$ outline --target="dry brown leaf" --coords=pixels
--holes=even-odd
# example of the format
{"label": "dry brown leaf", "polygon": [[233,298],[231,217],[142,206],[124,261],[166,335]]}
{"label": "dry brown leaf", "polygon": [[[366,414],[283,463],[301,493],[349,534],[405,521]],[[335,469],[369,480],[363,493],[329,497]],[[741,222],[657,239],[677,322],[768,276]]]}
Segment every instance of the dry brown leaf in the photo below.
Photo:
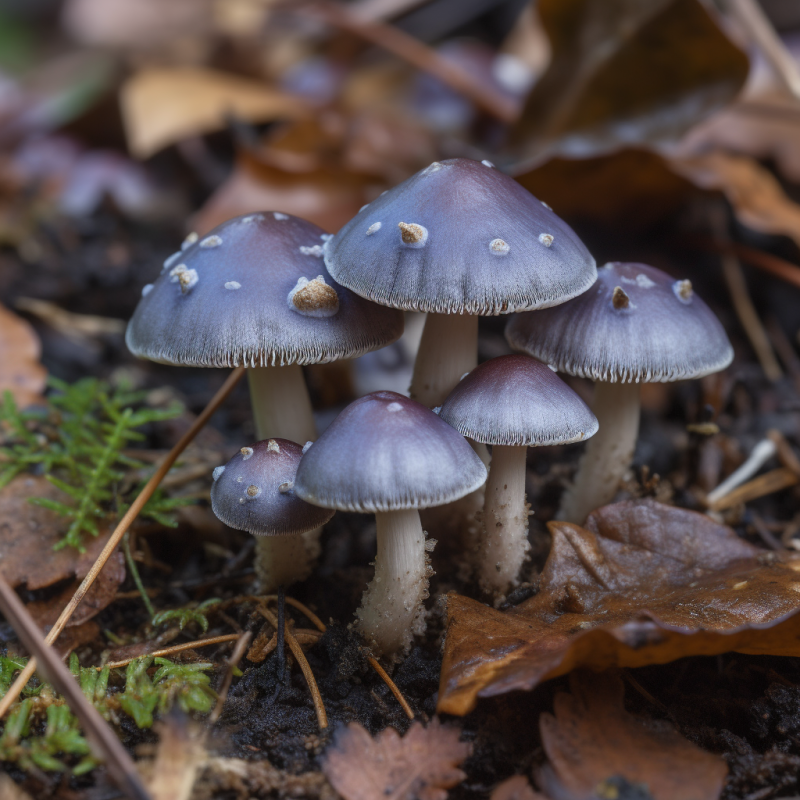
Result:
{"label": "dry brown leaf", "polygon": [[544,796],[533,790],[527,778],[521,775],[516,775],[500,784],[493,790],[491,795],[490,800],[547,800]]}
{"label": "dry brown leaf", "polygon": [[224,128],[230,115],[253,123],[278,119],[294,119],[306,116],[310,110],[302,101],[256,81],[214,70],[196,67],[178,68],[150,68],[142,70],[127,81],[121,89],[121,105],[130,151],[139,158],[146,158],[163,148],[189,137]]}
{"label": "dry brown leaf", "polygon": [[29,590],[44,588],[67,578],[85,576],[105,544],[105,536],[87,537],[85,553],[81,554],[68,547],[54,552],[53,546],[62,539],[69,521],[50,510],[27,502],[32,497],[43,497],[63,502],[64,494],[43,477],[20,475],[0,491],[0,571],[12,587],[25,584]]}
{"label": "dry brown leaf", "polygon": [[700,514],[647,500],[609,505],[592,513],[584,528],[566,523],[549,523],[553,545],[541,576],[538,594],[505,613],[453,594],[448,601],[448,625],[440,687],[439,712],[465,714],[475,706],[478,698],[531,689],[541,682],[584,665],[596,669],[664,663],[687,656],[736,652],[800,656],[800,560],[785,560],[745,543],[731,530]]}
{"label": "dry brown leaf", "polygon": [[41,346],[37,334],[29,323],[6,309],[0,305],[0,398],[5,391],[10,391],[17,405],[21,407],[43,402],[41,394],[45,388],[47,377],[47,370],[40,364]]}
{"label": "dry brown leaf", "polygon": [[347,800],[447,800],[447,790],[461,782],[466,776],[458,767],[471,754],[471,744],[459,741],[460,731],[456,728],[443,726],[434,718],[426,728],[420,722],[414,722],[403,738],[392,728],[385,729],[374,738],[360,724],[353,722],[337,735],[335,743],[328,751],[323,767],[323,772],[337,791]]}
{"label": "dry brown leaf", "polygon": [[554,715],[547,713],[541,715],[539,723],[543,746],[549,762],[540,775],[540,782],[549,796],[567,800],[586,800],[597,797],[616,797],[612,789],[623,782],[633,786],[642,786],[653,800],[716,800],[721,793],[728,769],[722,757],[705,752],[680,735],[670,723],[642,718],[628,713],[623,704],[624,686],[618,674],[577,672],[570,677],[571,694],[559,692],[554,699]]}
{"label": "dry brown leaf", "polygon": [[520,119],[512,133],[512,143],[524,159],[542,156],[545,152],[584,156],[593,155],[619,146],[673,138],[733,97],[742,86],[748,73],[748,58],[726,38],[699,0],[540,0],[537,7],[553,49],[552,62],[529,96]]}
{"label": "dry brown leaf", "polygon": [[800,246],[800,207],[786,195],[776,178],[766,169],[749,157],[715,152],[689,158],[674,159],[669,163],[676,172],[704,189],[722,191],[733,207],[737,217],[742,224],[758,231],[789,236]]}

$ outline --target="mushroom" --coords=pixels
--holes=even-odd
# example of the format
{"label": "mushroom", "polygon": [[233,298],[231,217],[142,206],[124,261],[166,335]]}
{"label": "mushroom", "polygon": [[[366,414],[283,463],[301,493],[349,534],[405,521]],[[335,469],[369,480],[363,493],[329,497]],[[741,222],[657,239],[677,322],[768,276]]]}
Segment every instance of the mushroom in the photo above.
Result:
{"label": "mushroom", "polygon": [[[371,304],[338,284],[327,273],[321,257],[325,231],[310,222],[278,212],[266,212],[233,218],[204,237],[190,236],[183,249],[166,260],[163,272],[142,298],[127,329],[126,344],[135,355],[168,364],[210,367],[247,366],[257,437],[280,436],[301,442],[316,439],[316,429],[301,366],[354,357],[397,340],[403,329],[402,314]],[[318,536],[311,533],[307,558],[294,560],[295,581],[303,578],[310,570]],[[275,537],[258,539],[259,563],[269,563],[269,552],[286,546]],[[261,575],[262,588],[272,589]],[[288,573],[283,576],[287,584],[294,580]],[[276,553],[274,559],[286,562],[286,558]]]}
{"label": "mushroom", "polygon": [[677,280],[654,267],[635,263],[610,263],[598,271],[598,281],[589,292],[557,308],[517,315],[507,326],[506,337],[511,347],[537,357],[562,372],[596,381],[593,410],[599,421],[599,432],[586,447],[573,486],[564,495],[558,518],[581,524],[592,510],[611,501],[632,459],[637,438],[640,413],[640,382],[666,382],[697,378],[722,370],[730,364],[734,353],[720,321],[694,292],[689,280]]}
{"label": "mushroom", "polygon": [[584,402],[546,364],[524,355],[511,355],[495,358],[483,363],[462,379],[442,405],[438,415],[468,439],[492,445],[491,464],[485,494],[482,535],[478,549],[478,577],[482,589],[499,600],[519,583],[519,572],[529,552],[528,531],[529,508],[525,495],[526,455],[528,446],[558,445],[578,442],[592,436],[598,429],[597,420]]}
{"label": "mushroom", "polygon": [[270,552],[257,549],[256,560],[263,562],[256,565],[257,572],[266,577],[270,585],[283,585],[285,576],[294,574],[295,562],[304,558],[304,543],[301,534],[318,529],[331,519],[334,512],[311,505],[298,498],[294,491],[295,472],[302,456],[302,446],[285,439],[276,438],[258,442],[243,448],[225,465],[214,469],[211,499],[213,513],[229,527],[261,537],[281,537],[286,546]]}
{"label": "mushroom", "polygon": [[462,436],[424,406],[397,393],[382,391],[367,395],[348,405],[304,455],[295,477],[295,491],[302,500],[327,508],[375,514],[377,531],[377,552],[374,578],[366,590],[357,617],[357,627],[375,654],[396,657],[408,650],[413,634],[424,632],[423,600],[428,596],[428,580],[431,573],[426,551],[432,550],[434,540],[426,541],[417,510],[448,503],[465,495],[484,483],[487,469]]}
{"label": "mushroom", "polygon": [[493,168],[489,162],[455,159],[434,163],[369,204],[324,245],[325,263],[337,281],[363,297],[388,307],[428,312],[411,387],[411,396],[429,407],[439,406],[463,374],[477,366],[478,315],[496,315],[560,304],[586,291],[596,279],[595,261],[569,226],[513,179]]}

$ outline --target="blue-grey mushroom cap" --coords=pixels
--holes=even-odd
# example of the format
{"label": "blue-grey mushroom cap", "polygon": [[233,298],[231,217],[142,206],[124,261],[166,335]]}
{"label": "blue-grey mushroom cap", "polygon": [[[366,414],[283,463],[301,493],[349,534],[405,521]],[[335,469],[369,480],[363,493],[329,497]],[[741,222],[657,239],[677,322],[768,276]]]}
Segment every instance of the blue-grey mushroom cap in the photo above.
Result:
{"label": "blue-grey mushroom cap", "polygon": [[322,363],[355,356],[380,348],[400,337],[403,329],[402,314],[369,302],[338,284],[327,272],[321,254],[327,233],[306,220],[277,212],[266,212],[233,218],[168,259],[158,279],[146,288],[126,331],[126,344],[135,355],[164,363],[208,367],[257,366]]}
{"label": "blue-grey mushroom cap", "polygon": [[298,468],[294,486],[298,496],[310,503],[328,508],[360,512],[372,512],[424,508],[446,504],[475,490],[486,481],[486,467],[461,434],[424,406],[402,395],[387,390],[370,394],[351,403],[305,453]]}
{"label": "blue-grey mushroom cap", "polygon": [[285,439],[269,439],[244,447],[223,467],[217,467],[214,471],[211,493],[212,509],[216,516],[229,527],[256,535],[297,535],[324,525],[333,515],[334,511],[309,504],[298,497],[294,490],[295,473],[302,456],[302,446]]}
{"label": "blue-grey mushroom cap", "polygon": [[325,261],[334,279],[363,297],[394,308],[445,313],[495,315],[559,304],[586,291],[596,279],[595,261],[571,227],[514,180],[485,162],[454,158],[430,165],[366,206],[325,245]]}
{"label": "blue-grey mushroom cap", "polygon": [[565,444],[581,441],[597,433],[598,421],[584,401],[546,365],[526,355],[509,355],[492,359],[481,364],[461,380],[443,403],[438,416],[466,437],[485,444],[513,446],[533,446]]}
{"label": "blue-grey mushroom cap", "polygon": [[644,264],[614,262],[601,268],[595,285],[583,295],[556,308],[521,314],[511,319],[506,329],[506,337],[512,348],[529,354],[555,367],[558,371],[603,382],[664,382],[698,378],[724,369],[732,361],[733,351],[722,325],[705,303],[697,296],[688,280],[677,280],[658,269]]}

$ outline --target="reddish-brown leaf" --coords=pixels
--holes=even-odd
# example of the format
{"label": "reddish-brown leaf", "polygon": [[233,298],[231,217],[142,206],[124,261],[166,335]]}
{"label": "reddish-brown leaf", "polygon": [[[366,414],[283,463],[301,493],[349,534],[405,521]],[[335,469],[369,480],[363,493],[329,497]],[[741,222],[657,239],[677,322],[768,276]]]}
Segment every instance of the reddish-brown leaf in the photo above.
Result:
{"label": "reddish-brown leaf", "polygon": [[497,786],[492,792],[490,800],[547,800],[544,796],[533,790],[527,778],[522,775],[515,775]]}
{"label": "reddish-brown leaf", "polygon": [[578,671],[571,676],[571,694],[557,693],[554,702],[554,715],[543,713],[539,721],[541,736],[549,764],[541,771],[540,780],[548,796],[565,800],[586,800],[597,797],[617,797],[612,788],[626,782],[630,785],[646,787],[647,795],[655,800],[715,800],[720,796],[728,767],[722,757],[705,752],[687,740],[668,722],[651,720],[628,713],[623,706],[624,686],[617,673],[591,673]]}
{"label": "reddish-brown leaf", "polygon": [[448,602],[448,626],[440,689],[439,711],[465,715],[480,698],[533,687],[543,681],[585,665],[600,670],[616,665],[633,667],[666,662],[692,655],[737,652],[800,656],[800,562],[758,550],[737,537],[734,532],[703,515],[647,500],[610,505],[591,514],[584,528],[566,523],[551,523],[552,548],[541,577],[538,595],[503,613],[456,594]]}
{"label": "reddish-brown leaf", "polygon": [[0,306],[0,398],[5,391],[10,391],[18,406],[22,407],[42,401],[41,394],[45,387],[48,372],[40,363],[41,347],[38,337],[28,322]]}
{"label": "reddish-brown leaf", "polygon": [[443,726],[434,718],[426,728],[416,721],[402,739],[394,729],[388,727],[374,738],[358,723],[351,723],[338,736],[323,765],[323,771],[336,790],[347,800],[446,800],[447,790],[462,781],[465,775],[458,767],[470,754],[472,745],[459,741],[460,731],[456,728]]}

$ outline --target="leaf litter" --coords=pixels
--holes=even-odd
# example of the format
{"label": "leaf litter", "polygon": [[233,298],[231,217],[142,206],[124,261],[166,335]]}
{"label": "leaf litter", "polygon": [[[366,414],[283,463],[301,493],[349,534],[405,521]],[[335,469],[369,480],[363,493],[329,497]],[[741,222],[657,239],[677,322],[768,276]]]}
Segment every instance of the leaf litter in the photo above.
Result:
{"label": "leaf litter", "polygon": [[472,710],[479,698],[525,689],[582,666],[597,669],[664,663],[687,656],[737,652],[792,656],[800,654],[800,560],[760,550],[740,539],[733,530],[695,512],[646,500],[617,503],[592,512],[584,528],[567,523],[551,522],[552,548],[540,578],[537,594],[504,613],[460,595],[448,597],[448,621],[438,711],[462,715]]}

